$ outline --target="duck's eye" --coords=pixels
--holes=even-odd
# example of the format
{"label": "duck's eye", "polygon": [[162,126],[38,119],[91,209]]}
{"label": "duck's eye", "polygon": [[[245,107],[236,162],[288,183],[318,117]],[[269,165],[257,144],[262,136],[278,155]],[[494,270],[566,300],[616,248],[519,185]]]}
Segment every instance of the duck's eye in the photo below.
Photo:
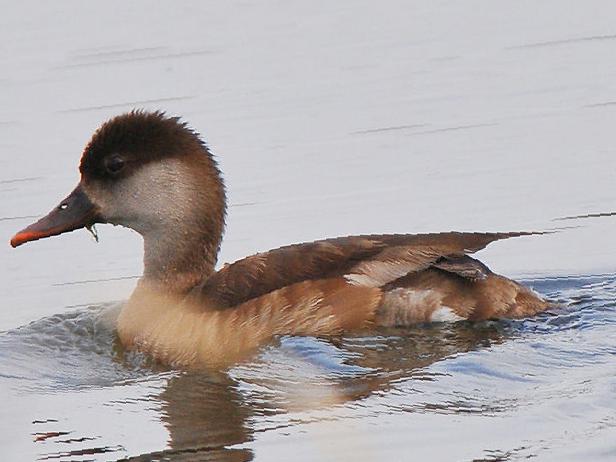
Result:
{"label": "duck's eye", "polygon": [[124,159],[120,156],[115,154],[105,158],[104,163],[105,168],[109,173],[114,175],[119,173],[124,167],[126,163]]}

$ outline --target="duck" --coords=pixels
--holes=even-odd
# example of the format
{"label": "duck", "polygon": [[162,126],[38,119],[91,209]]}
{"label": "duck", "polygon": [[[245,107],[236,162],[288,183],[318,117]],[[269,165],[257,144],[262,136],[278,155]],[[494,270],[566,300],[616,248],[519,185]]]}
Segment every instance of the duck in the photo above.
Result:
{"label": "duck", "polygon": [[110,118],[97,129],[83,151],[79,167],[80,180],[76,188],[47,215],[15,234],[9,243],[14,247],[33,241],[104,223],[130,228],[142,236],[144,249],[143,275],[118,315],[116,328],[119,341],[126,350],[135,350],[159,362],[187,369],[233,364],[279,336],[336,337],[390,327],[406,327],[424,323],[469,321],[530,317],[546,309],[550,304],[532,289],[496,273],[471,255],[497,240],[537,234],[533,232],[451,232],[420,234],[390,234],[345,236],[286,246],[249,256],[216,270],[226,220],[226,190],[218,163],[199,133],[180,118],[158,111],[135,110]]}

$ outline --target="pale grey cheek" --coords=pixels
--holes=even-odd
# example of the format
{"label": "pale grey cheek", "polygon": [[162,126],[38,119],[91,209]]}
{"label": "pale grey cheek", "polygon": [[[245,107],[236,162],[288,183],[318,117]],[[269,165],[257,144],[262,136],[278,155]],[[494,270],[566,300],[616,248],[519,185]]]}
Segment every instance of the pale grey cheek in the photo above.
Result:
{"label": "pale grey cheek", "polygon": [[158,163],[149,164],[130,178],[122,185],[123,193],[126,197],[125,203],[129,213],[143,216],[152,227],[162,222],[168,223],[175,221],[190,214],[188,207],[195,195],[195,186],[193,182],[193,177],[181,162],[172,160],[168,160]]}
{"label": "pale grey cheek", "polygon": [[120,183],[114,190],[110,199],[106,204],[103,214],[110,223],[117,224],[132,228],[139,232],[145,232],[155,226],[160,221],[161,211],[156,200],[152,200],[157,191],[148,191],[136,187],[132,182],[127,180],[126,183]]}
{"label": "pale grey cheek", "polygon": [[126,184],[125,180],[121,180],[113,184],[111,188],[109,186],[97,183],[90,183],[84,186],[84,190],[90,199],[98,208],[102,220],[112,224],[133,227],[138,221],[143,220],[147,206],[142,198],[135,196],[135,191],[130,189],[132,185]]}
{"label": "pale grey cheek", "polygon": [[110,183],[102,183],[92,182],[84,185],[84,191],[99,208],[102,219],[109,223],[129,227],[142,234],[171,225],[178,225],[185,218],[193,213],[193,199],[198,193],[198,189],[192,181],[192,177],[182,164],[176,161],[162,161],[146,165],[129,177]]}

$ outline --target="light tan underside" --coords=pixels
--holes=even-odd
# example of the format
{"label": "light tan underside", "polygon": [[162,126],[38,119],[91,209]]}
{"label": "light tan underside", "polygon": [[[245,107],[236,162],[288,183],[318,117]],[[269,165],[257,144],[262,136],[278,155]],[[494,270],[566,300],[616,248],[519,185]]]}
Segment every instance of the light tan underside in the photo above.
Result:
{"label": "light tan underside", "polygon": [[213,310],[169,297],[142,281],[118,318],[118,330],[121,341],[126,347],[140,350],[167,364],[191,368],[207,366],[223,367],[242,359],[276,335],[300,335],[327,336],[379,326],[403,326],[432,321],[480,320],[489,318],[530,316],[544,309],[548,305],[527,289],[512,281],[497,275],[491,275],[484,280],[470,281],[435,270],[427,270],[397,281],[397,287],[387,289],[357,285],[342,277],[296,283],[226,310]]}
{"label": "light tan underside", "polygon": [[275,291],[230,309],[214,310],[190,305],[185,302],[166,296],[159,291],[141,283],[122,311],[118,320],[118,333],[124,345],[150,354],[164,363],[192,367],[203,365],[222,366],[238,361],[256,348],[268,342],[275,335],[305,335],[324,336],[340,334],[345,331],[362,329],[372,325],[381,297],[381,289],[353,286],[339,278],[327,280],[301,282]]}

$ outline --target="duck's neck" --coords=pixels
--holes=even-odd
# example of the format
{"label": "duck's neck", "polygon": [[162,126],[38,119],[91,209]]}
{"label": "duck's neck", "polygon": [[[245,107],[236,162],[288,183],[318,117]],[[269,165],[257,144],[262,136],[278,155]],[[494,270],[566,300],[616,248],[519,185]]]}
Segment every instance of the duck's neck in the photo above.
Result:
{"label": "duck's neck", "polygon": [[195,235],[178,230],[178,232],[153,233],[144,237],[144,269],[143,280],[156,285],[165,291],[180,294],[185,293],[207,278],[215,271],[221,236]]}
{"label": "duck's neck", "polygon": [[224,185],[215,163],[208,156],[205,170],[198,180],[191,180],[191,175],[184,175],[184,191],[168,212],[159,217],[158,223],[141,233],[144,239],[144,268],[143,281],[159,286],[163,291],[170,293],[184,294],[207,278],[214,272],[225,226],[226,204]]}

